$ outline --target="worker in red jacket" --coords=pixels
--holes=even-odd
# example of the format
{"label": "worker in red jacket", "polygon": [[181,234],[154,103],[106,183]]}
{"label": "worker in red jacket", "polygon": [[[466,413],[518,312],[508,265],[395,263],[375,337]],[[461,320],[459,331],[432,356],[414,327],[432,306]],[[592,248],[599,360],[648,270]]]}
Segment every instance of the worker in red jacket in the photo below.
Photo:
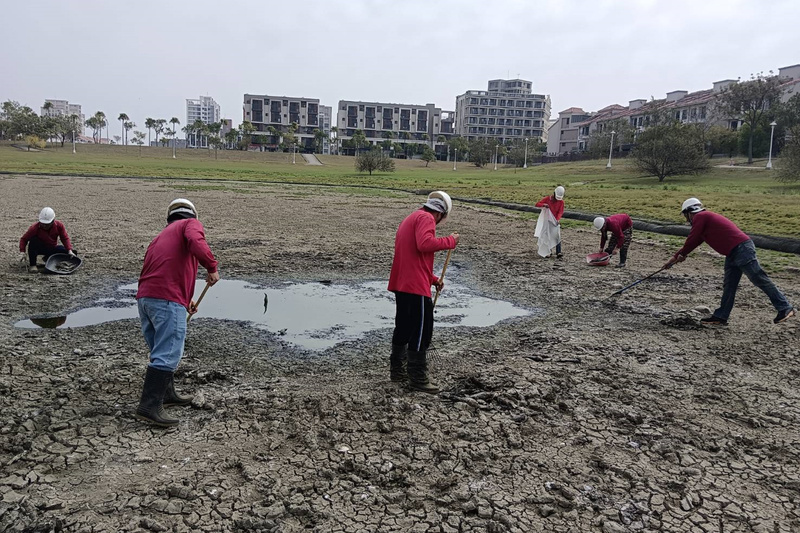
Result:
{"label": "worker in red jacket", "polygon": [[[629,215],[623,213],[610,216],[606,218],[602,217],[596,217],[593,222],[594,227],[601,231],[601,236],[600,251],[603,252],[607,240],[609,244],[604,251],[610,255],[613,254],[619,249],[620,257],[617,267],[625,267],[627,258],[628,249],[632,239],[633,222]],[[608,237],[608,232],[612,233],[610,239]]]}
{"label": "worker in red jacket", "polygon": [[431,192],[424,206],[405,217],[396,232],[394,256],[387,290],[396,293],[396,312],[390,360],[390,377],[392,381],[403,381],[406,377],[405,365],[407,361],[407,375],[411,388],[429,393],[437,393],[440,389],[430,380],[425,353],[431,342],[433,326],[433,305],[431,297],[431,285],[441,290],[444,283],[432,272],[435,251],[454,249],[459,241],[459,233],[454,233],[447,237],[436,238],[436,225],[444,221],[453,208],[451,198],[443,191]]}
{"label": "worker in red jacket", "polygon": [[705,242],[718,253],[725,256],[723,292],[720,307],[709,317],[700,320],[708,325],[726,325],[734,304],[736,294],[742,274],[746,275],[754,285],[765,293],[778,313],[773,322],[777,324],[795,316],[796,312],[788,300],[775,285],[763,270],[758,262],[753,241],[731,221],[722,215],[706,210],[698,198],[689,198],[682,204],[682,213],[691,225],[691,230],[682,248],[676,252],[663,267],[668,268],[677,263],[684,261],[687,255],[701,244]]}
{"label": "worker in red jacket", "polygon": [[136,418],[164,427],[176,426],[180,421],[167,417],[163,409],[163,405],[189,405],[192,397],[178,395],[174,388],[174,373],[183,355],[187,321],[187,313],[194,314],[197,310],[193,297],[199,263],[207,270],[206,283],[214,285],[220,278],[217,268],[218,264],[205,239],[203,226],[197,218],[197,211],[193,203],[180,197],[170,203],[167,210],[167,225],[149,245],[145,255],[136,297],[143,335],[150,351],[150,361],[147,369],[140,402],[136,412]]}
{"label": "worker in red jacket", "polygon": [[[544,208],[548,208],[557,222],[560,222],[564,212],[564,203],[563,199],[565,192],[564,186],[557,186],[553,195],[546,196],[536,203],[534,207]],[[556,246],[556,258],[563,258],[561,241],[560,240]]]}
{"label": "worker in red jacket", "polygon": [[[37,262],[37,256],[44,256],[45,260],[55,253],[68,253],[71,257],[75,255],[71,242],[64,225],[61,221],[55,220],[55,211],[49,207],[44,207],[39,214],[38,221],[29,227],[20,239],[19,246],[20,253],[27,255],[29,265],[28,272],[33,273],[38,273]],[[61,245],[57,245],[60,238]]]}

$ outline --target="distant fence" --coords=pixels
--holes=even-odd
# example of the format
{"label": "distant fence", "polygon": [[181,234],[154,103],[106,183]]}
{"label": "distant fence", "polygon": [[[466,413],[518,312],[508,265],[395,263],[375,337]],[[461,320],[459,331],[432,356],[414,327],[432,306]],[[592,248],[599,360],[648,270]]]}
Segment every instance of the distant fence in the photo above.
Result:
{"label": "distant fence", "polygon": [[[543,164],[565,162],[572,162],[593,160],[606,159],[608,156],[599,158],[586,152],[571,152],[569,153],[561,154],[556,156],[552,155],[544,155],[538,158],[532,159],[532,162],[539,162]],[[614,151],[611,158],[614,159],[627,158],[630,153],[630,150]]]}

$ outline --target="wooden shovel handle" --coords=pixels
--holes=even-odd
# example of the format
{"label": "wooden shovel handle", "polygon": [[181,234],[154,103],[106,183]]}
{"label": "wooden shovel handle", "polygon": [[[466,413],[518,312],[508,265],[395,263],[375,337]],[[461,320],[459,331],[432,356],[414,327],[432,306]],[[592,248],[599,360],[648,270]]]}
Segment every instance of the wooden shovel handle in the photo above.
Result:
{"label": "wooden shovel handle", "polygon": [[[453,249],[449,249],[447,254],[441,275],[439,278],[440,283],[444,279]],[[441,291],[437,288],[435,296],[433,302],[433,307],[435,307],[440,293]]]}
{"label": "wooden shovel handle", "polygon": [[[195,304],[195,309],[197,309],[202,301],[206,293],[209,289],[211,285],[207,282],[206,285],[196,303]],[[193,314],[189,314],[187,317],[187,325],[191,319],[192,315]]]}

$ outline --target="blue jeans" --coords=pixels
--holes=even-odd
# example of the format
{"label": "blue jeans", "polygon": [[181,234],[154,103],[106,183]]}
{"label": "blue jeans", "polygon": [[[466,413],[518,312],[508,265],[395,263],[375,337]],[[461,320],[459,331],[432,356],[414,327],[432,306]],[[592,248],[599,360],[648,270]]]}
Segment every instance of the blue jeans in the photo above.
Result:
{"label": "blue jeans", "polygon": [[751,282],[768,296],[773,306],[778,312],[792,309],[792,306],[763,270],[756,257],[755,247],[752,240],[747,240],[734,248],[726,258],[724,270],[724,282],[722,298],[720,307],[712,313],[718,318],[727,320],[733,308],[737,289],[743,273],[749,278]]}
{"label": "blue jeans", "polygon": [[186,320],[187,312],[185,307],[177,303],[163,299],[147,298],[140,298],[137,302],[142,332],[150,352],[150,366],[160,370],[174,372],[182,358],[186,333]]}

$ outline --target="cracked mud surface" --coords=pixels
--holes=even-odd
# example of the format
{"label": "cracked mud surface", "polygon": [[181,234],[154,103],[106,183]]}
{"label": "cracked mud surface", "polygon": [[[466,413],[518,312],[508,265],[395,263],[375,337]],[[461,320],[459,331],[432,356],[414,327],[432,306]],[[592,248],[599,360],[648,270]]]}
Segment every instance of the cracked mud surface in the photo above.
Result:
{"label": "cracked mud surface", "polygon": [[[227,190],[206,189],[192,183],[101,179],[2,177],[0,235],[6,255],[0,272],[0,532],[46,531],[479,532],[589,531],[786,532],[800,530],[800,319],[775,327],[768,299],[744,280],[728,328],[700,328],[698,307],[716,307],[721,291],[721,261],[705,252],[610,301],[603,301],[611,292],[657,269],[674,250],[635,234],[627,269],[589,268],[582,259],[600,240],[592,230],[565,229],[564,261],[535,258],[532,221],[458,203],[441,232],[459,231],[463,238],[452,259],[465,283],[480,293],[546,312],[484,329],[440,328],[433,331],[438,358],[434,373],[444,392],[436,397],[410,392],[388,380],[389,330],[380,330],[315,355],[293,349],[277,337],[239,323],[201,319],[193,320],[177,378],[179,389],[196,393],[193,407],[168,409],[183,421],[176,431],[155,430],[133,419],[148,355],[135,319],[64,331],[13,329],[13,322],[32,315],[76,310],[137,277],[146,246],[162,226],[166,203],[180,195],[195,200],[223,276],[267,284],[286,280],[352,282],[388,278],[395,227],[421,200],[413,195],[363,196],[331,189],[230,184]],[[12,262],[19,238],[43,204],[53,206],[85,261],[73,276],[29,275]],[[796,305],[800,300],[800,277],[787,272],[772,277]]]}

